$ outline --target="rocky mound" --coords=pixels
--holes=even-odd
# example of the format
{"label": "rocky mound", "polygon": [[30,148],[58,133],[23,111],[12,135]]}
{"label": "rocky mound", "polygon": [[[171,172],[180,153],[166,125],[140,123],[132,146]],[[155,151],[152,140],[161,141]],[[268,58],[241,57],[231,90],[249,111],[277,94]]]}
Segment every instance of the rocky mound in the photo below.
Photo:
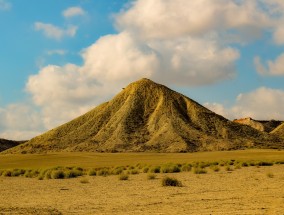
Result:
{"label": "rocky mound", "polygon": [[25,141],[14,141],[3,139],[0,138],[0,152],[8,149],[19,145],[20,144],[24,142]]}
{"label": "rocky mound", "polygon": [[267,121],[269,120],[256,120],[249,117],[248,118],[236,119],[235,118],[234,122],[250,126],[260,131],[266,132],[268,133],[272,131],[282,123],[282,121],[273,120]]}
{"label": "rocky mound", "polygon": [[283,147],[283,143],[274,137],[256,130],[251,127],[232,122],[219,115],[207,109],[191,99],[164,86],[147,79],[143,79],[129,85],[110,101],[102,104],[89,112],[63,125],[34,138],[25,144],[19,146],[7,151],[7,153],[20,153],[22,152],[35,153],[61,151],[87,151],[110,152],[143,152],[147,151],[160,152],[188,152],[210,150],[222,150],[237,149],[249,147]]}

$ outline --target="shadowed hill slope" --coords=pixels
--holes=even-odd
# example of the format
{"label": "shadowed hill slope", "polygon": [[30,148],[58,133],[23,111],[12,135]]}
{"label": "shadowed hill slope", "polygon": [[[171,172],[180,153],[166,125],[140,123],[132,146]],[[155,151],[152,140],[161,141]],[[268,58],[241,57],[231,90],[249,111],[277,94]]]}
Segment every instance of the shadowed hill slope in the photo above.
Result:
{"label": "shadowed hill slope", "polygon": [[20,144],[26,142],[24,141],[14,141],[3,139],[0,138],[0,152],[8,149],[19,145]]}
{"label": "shadowed hill slope", "polygon": [[276,135],[284,139],[284,121],[283,123],[273,130],[271,133],[272,134]]}
{"label": "shadowed hill slope", "polygon": [[269,120],[271,121],[265,120],[256,120],[249,117],[247,118],[238,119],[234,120],[234,122],[250,126],[260,131],[263,131],[268,133],[272,131],[282,123],[282,121],[274,120]]}
{"label": "shadowed hill slope", "polygon": [[129,85],[110,101],[102,104],[89,112],[57,128],[51,130],[44,134],[34,138],[25,144],[7,151],[7,153],[20,153],[24,151],[30,153],[35,153],[57,151],[88,151],[111,152],[151,151],[160,152],[182,152],[193,151],[237,149],[249,147],[267,148],[274,147],[283,147],[283,143],[275,137],[256,130],[248,126],[238,124],[230,121],[221,116],[216,114],[190,99],[164,86],[147,79],[142,79]]}

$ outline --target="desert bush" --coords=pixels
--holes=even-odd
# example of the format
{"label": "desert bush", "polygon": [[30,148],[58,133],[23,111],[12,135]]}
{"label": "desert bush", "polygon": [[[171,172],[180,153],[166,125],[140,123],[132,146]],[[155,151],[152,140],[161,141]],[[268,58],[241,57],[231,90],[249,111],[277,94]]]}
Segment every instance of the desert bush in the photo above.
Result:
{"label": "desert bush", "polygon": [[273,162],[264,161],[260,161],[256,163],[260,166],[273,166]]}
{"label": "desert bush", "polygon": [[218,165],[215,165],[210,167],[214,172],[219,172],[220,171],[220,167]]}
{"label": "desert bush", "polygon": [[170,186],[181,187],[182,185],[181,181],[177,180],[176,178],[166,177],[162,179],[162,186]]}
{"label": "desert bush", "polygon": [[54,179],[64,179],[65,178],[65,174],[63,170],[53,170],[51,173],[51,178]]}
{"label": "desert bush", "polygon": [[192,166],[190,165],[192,164],[183,164],[180,169],[180,170],[184,172],[188,172],[191,171]]}
{"label": "desert bush", "polygon": [[91,176],[96,176],[97,174],[97,173],[96,169],[91,169],[88,171],[88,175]]}
{"label": "desert bush", "polygon": [[13,177],[17,177],[25,174],[25,170],[23,169],[13,169],[11,175]]}
{"label": "desert bush", "polygon": [[39,170],[26,170],[24,174],[24,177],[29,178],[35,178],[39,176],[40,172]]}
{"label": "desert bush", "polygon": [[150,180],[156,179],[156,174],[150,173],[147,175],[147,179]]}
{"label": "desert bush", "polygon": [[147,173],[149,171],[149,167],[144,167],[143,169],[143,173]]}
{"label": "desert bush", "polygon": [[225,170],[228,171],[233,171],[233,168],[232,167],[228,165],[228,166],[225,167]]}
{"label": "desert bush", "polygon": [[98,170],[97,173],[98,176],[106,176],[110,175],[110,173],[109,169],[105,168]]}
{"label": "desert bush", "polygon": [[7,177],[12,177],[12,171],[10,170],[5,170],[4,172],[3,170],[2,176]]}
{"label": "desert bush", "polygon": [[132,169],[130,172],[130,174],[135,175],[135,174],[139,174],[139,171],[136,169]]}
{"label": "desert bush", "polygon": [[274,174],[269,172],[268,174],[267,172],[266,176],[269,178],[273,178],[274,176]]}
{"label": "desert bush", "polygon": [[194,174],[206,174],[207,172],[207,170],[199,167],[195,167],[193,170]]}
{"label": "desert bush", "polygon": [[80,183],[85,184],[89,183],[89,180],[86,178],[82,178],[81,180],[80,178]]}
{"label": "desert bush", "polygon": [[180,167],[178,165],[174,164],[167,164],[163,166],[162,166],[160,170],[160,172],[165,173],[176,173],[181,171]]}
{"label": "desert bush", "polygon": [[121,167],[116,167],[112,170],[111,174],[118,175],[122,173],[123,173],[123,171],[127,168]]}
{"label": "desert bush", "polygon": [[160,171],[161,167],[159,166],[154,166],[156,167],[152,167],[150,170],[151,173],[160,173]]}
{"label": "desert bush", "polygon": [[0,170],[0,176],[2,176],[2,175],[4,171],[5,170]]}
{"label": "desert bush", "polygon": [[64,178],[75,178],[83,175],[83,171],[77,170],[79,169],[75,170],[74,169],[70,170],[65,170],[64,173]]}
{"label": "desert bush", "polygon": [[237,164],[237,166],[236,164],[234,168],[237,169],[241,169],[241,164]]}
{"label": "desert bush", "polygon": [[241,165],[243,167],[248,167],[250,165],[246,162],[242,162]]}
{"label": "desert bush", "polygon": [[119,176],[119,180],[128,180],[129,179],[129,175],[127,174],[120,174]]}

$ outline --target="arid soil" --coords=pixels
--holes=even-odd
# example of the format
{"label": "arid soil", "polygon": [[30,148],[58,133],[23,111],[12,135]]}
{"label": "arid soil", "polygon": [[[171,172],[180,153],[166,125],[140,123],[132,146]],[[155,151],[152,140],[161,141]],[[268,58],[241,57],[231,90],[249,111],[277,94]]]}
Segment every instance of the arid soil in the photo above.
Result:
{"label": "arid soil", "polygon": [[[0,214],[200,214],[271,214],[284,215],[284,165],[276,165],[268,167],[249,167],[236,170],[229,172],[222,168],[219,173],[208,170],[208,174],[198,175],[186,172],[171,174],[157,174],[157,179],[151,180],[147,180],[147,174],[131,175],[128,181],[120,181],[117,176],[112,176],[104,177],[100,176],[90,177],[85,177],[89,183],[81,183],[82,178],[57,180],[43,180],[23,178],[10,178],[0,177]],[[183,187],[161,187],[161,179],[166,175],[175,177],[183,182]]]}

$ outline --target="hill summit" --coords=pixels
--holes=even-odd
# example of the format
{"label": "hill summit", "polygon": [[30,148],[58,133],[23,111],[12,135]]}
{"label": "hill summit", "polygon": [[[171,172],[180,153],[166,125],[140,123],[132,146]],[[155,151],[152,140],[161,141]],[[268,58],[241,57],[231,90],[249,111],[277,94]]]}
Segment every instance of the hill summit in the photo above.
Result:
{"label": "hill summit", "polygon": [[130,84],[111,100],[98,106],[87,113],[63,125],[34,138],[28,142],[9,150],[5,153],[35,153],[61,151],[87,151],[110,152],[140,152],[144,151],[163,152],[188,152],[210,150],[224,150],[237,149],[249,147],[269,147],[273,145],[281,144],[277,138],[261,132],[248,126],[232,122],[219,115],[207,109],[193,100],[164,86],[145,78]]}

